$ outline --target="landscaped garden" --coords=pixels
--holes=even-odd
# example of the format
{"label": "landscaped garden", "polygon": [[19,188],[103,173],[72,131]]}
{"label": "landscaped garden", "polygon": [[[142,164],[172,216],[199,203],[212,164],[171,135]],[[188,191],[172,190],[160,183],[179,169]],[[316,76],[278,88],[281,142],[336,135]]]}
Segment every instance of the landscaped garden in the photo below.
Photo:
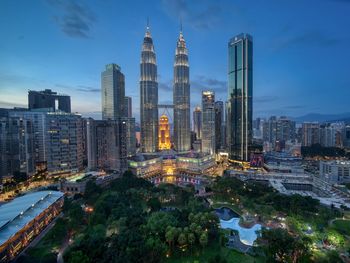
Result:
{"label": "landscaped garden", "polygon": [[[65,200],[64,216],[57,221],[56,225],[35,248],[28,249],[26,257],[21,258],[22,262],[55,262],[57,253],[69,237],[73,241],[64,252],[64,262],[82,263],[99,262],[198,262],[202,263],[261,262],[340,262],[340,254],[345,252],[349,246],[348,227],[349,221],[341,219],[343,215],[339,210],[322,206],[314,199],[297,195],[291,196],[282,195],[265,185],[241,181],[234,178],[218,178],[209,186],[212,192],[210,206],[202,197],[195,197],[195,189],[190,186],[180,187],[170,184],[156,186],[127,172],[123,177],[114,181],[108,188],[102,189],[93,183],[88,183],[85,195]],[[264,226],[248,253],[242,253],[227,247],[231,238],[239,235],[239,231],[221,229],[220,221],[214,209],[222,208],[232,209],[237,225],[243,229],[249,229],[257,223]]]}

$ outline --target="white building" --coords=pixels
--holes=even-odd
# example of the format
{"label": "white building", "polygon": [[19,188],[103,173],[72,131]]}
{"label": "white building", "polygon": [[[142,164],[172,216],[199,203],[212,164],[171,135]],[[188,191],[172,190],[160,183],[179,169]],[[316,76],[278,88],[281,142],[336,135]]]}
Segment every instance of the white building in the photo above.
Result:
{"label": "white building", "polygon": [[335,184],[349,183],[350,181],[350,161],[344,161],[337,160],[333,161],[320,161],[319,170],[320,178],[330,183]]}

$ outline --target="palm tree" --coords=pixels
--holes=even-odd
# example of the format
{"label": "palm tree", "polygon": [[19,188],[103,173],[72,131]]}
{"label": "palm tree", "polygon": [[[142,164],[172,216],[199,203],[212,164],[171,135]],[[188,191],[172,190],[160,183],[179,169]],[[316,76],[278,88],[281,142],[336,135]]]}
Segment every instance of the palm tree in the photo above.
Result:
{"label": "palm tree", "polygon": [[204,231],[200,236],[199,241],[202,247],[204,248],[208,243],[208,233]]}

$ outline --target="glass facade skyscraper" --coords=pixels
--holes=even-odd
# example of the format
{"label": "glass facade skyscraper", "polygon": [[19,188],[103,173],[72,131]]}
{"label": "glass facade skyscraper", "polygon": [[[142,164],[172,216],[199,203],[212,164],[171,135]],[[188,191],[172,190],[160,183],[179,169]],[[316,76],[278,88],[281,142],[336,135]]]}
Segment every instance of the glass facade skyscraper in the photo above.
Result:
{"label": "glass facade skyscraper", "polygon": [[189,151],[191,147],[190,120],[190,89],[189,72],[188,53],[185,41],[182,32],[180,32],[176,47],[174,67],[174,87],[173,92],[174,114],[174,142],[176,150],[179,152]]}
{"label": "glass facade skyscraper", "polygon": [[202,94],[202,130],[201,134],[202,144],[202,151],[203,153],[214,154],[215,152],[215,141],[216,143],[215,136],[215,93],[212,91],[203,91]]}
{"label": "glass facade skyscraper", "polygon": [[196,135],[196,139],[201,139],[202,120],[202,112],[200,107],[198,106],[194,109],[193,114],[193,131],[194,131]]}
{"label": "glass facade skyscraper", "polygon": [[229,40],[228,47],[228,86],[227,133],[228,139],[229,157],[232,159],[247,161],[249,160],[249,149],[252,139],[252,111],[253,71],[253,46],[252,37],[247,34],[241,34]]}
{"label": "glass facade skyscraper", "polygon": [[121,72],[121,68],[116,64],[107,64],[105,70],[101,73],[102,101],[102,120],[117,120],[120,116],[121,118],[124,111],[125,84],[125,80],[124,76]]}
{"label": "glass facade skyscraper", "polygon": [[155,54],[153,42],[149,28],[147,27],[142,47],[140,67],[140,109],[141,131],[141,143],[142,151],[146,153],[156,152],[158,148],[158,92],[157,73],[156,54]]}

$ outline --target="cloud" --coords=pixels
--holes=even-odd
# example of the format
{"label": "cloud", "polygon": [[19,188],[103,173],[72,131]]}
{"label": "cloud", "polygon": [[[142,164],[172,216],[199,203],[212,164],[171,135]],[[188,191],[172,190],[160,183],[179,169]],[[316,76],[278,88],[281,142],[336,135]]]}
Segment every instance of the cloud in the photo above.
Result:
{"label": "cloud", "polygon": [[95,88],[88,86],[81,85],[73,86],[62,84],[55,84],[55,87],[61,88],[69,90],[76,90],[82,92],[92,93],[96,93],[101,92],[101,90],[97,88]]}
{"label": "cloud", "polygon": [[18,103],[14,102],[2,101],[0,101],[0,107],[7,108],[19,107],[22,108],[26,108],[29,106],[26,104]]}
{"label": "cloud", "polygon": [[254,103],[260,103],[258,104],[273,102],[273,101],[277,101],[279,98],[276,96],[264,95],[266,96],[255,96],[255,97],[253,96]]}
{"label": "cloud", "polygon": [[48,3],[53,7],[59,10],[59,12],[62,14],[54,16],[54,20],[60,28],[67,36],[75,38],[89,38],[91,29],[96,20],[95,14],[91,11],[89,7],[83,3],[79,3],[79,0],[74,1],[66,0],[47,0]]}
{"label": "cloud", "polygon": [[216,93],[225,93],[226,95],[227,89],[227,82],[213,78],[208,77],[201,75],[197,75],[191,82],[191,87],[195,90],[199,91],[208,90],[214,91]]}
{"label": "cloud", "polygon": [[222,8],[219,1],[207,1],[201,0],[191,1],[191,5],[190,2],[185,0],[162,0],[162,4],[163,8],[168,15],[169,16],[177,20],[181,20],[195,29],[200,30],[204,30],[211,29],[221,21]]}
{"label": "cloud", "polygon": [[303,32],[302,34],[291,36],[278,39],[275,42],[274,49],[278,50],[281,49],[298,46],[305,45],[312,47],[318,46],[319,47],[328,47],[336,45],[342,40],[323,33],[317,30],[311,30],[309,31]]}
{"label": "cloud", "polygon": [[101,89],[97,88],[94,88],[92,87],[79,85],[77,88],[78,91],[93,93],[101,92]]}

